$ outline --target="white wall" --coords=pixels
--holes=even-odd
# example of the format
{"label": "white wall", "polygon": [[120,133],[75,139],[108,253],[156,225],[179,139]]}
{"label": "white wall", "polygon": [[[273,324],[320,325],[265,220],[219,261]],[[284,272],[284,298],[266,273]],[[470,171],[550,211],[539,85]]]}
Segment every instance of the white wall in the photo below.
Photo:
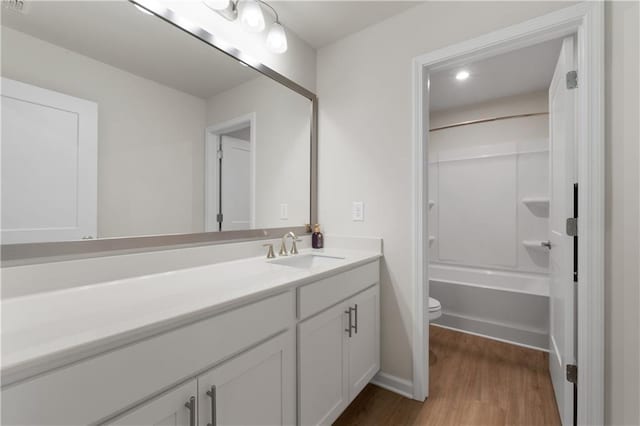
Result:
{"label": "white wall", "polygon": [[[207,30],[221,41],[242,51],[247,57],[264,64],[309,90],[315,91],[316,79],[316,51],[305,42],[290,31],[287,32],[288,46],[287,52],[280,54],[271,53],[266,47],[265,42],[267,30],[257,34],[246,31],[238,21],[231,22],[209,9],[198,0],[157,0],[162,4],[179,14],[183,18]],[[268,26],[271,22],[269,12],[265,12],[265,20]],[[287,23],[282,22],[286,29]]]}
{"label": "white wall", "polygon": [[[490,3],[472,2],[427,2],[322,49],[318,53],[319,139],[319,219],[329,233],[383,236],[385,257],[382,267],[381,290],[382,371],[411,381],[412,375],[412,356],[411,349],[413,297],[412,232],[412,124],[411,61],[415,56],[519,22],[562,7],[563,3],[505,2]],[[351,201],[365,201],[365,222],[351,222],[350,213]]]}
{"label": "white wall", "polygon": [[[320,101],[319,156],[319,217],[328,232],[358,235],[379,235],[384,238],[385,258],[382,269],[382,371],[406,379],[411,379],[412,294],[411,175],[411,137],[412,125],[411,60],[415,56],[538,16],[569,4],[560,2],[428,2],[321,49],[318,53],[318,93]],[[606,264],[606,373],[606,419],[608,424],[640,424],[638,412],[639,307],[638,286],[638,146],[638,3],[607,3],[606,36],[607,51],[606,72],[609,81],[605,107],[607,111],[607,236],[609,253]],[[366,222],[353,223],[350,219],[350,206],[353,199],[366,202]]]}
{"label": "white wall", "polygon": [[[430,132],[429,155],[429,200],[435,202],[429,209],[429,234],[435,238],[430,244],[430,260],[457,265],[540,273],[548,272],[548,251],[542,247],[533,248],[522,245],[524,240],[544,241],[548,239],[548,205],[525,205],[521,200],[526,197],[548,197],[548,115],[542,115],[474,124]],[[547,92],[543,90],[430,113],[431,128],[478,119],[537,112],[548,112]],[[483,225],[475,226],[479,220]]]}
{"label": "white wall", "polygon": [[[251,148],[256,151],[255,206],[256,228],[301,226],[310,221],[310,131],[311,101],[266,77],[262,76],[208,99],[207,125],[214,125],[255,112],[256,122],[256,146]],[[280,204],[288,204],[288,220],[280,219]]]}
{"label": "white wall", "polygon": [[206,101],[184,93],[8,28],[2,26],[2,76],[98,103],[98,236],[104,237],[197,232],[203,230],[203,160],[199,153],[204,142],[204,130],[206,123]]}
{"label": "white wall", "polygon": [[608,2],[605,9],[607,33],[605,46],[606,60],[606,85],[605,89],[606,109],[606,202],[605,339],[605,403],[607,424],[619,425],[640,425],[640,273],[638,269],[640,254],[638,245],[639,225],[639,159],[640,121],[639,50],[640,4],[636,2]]}

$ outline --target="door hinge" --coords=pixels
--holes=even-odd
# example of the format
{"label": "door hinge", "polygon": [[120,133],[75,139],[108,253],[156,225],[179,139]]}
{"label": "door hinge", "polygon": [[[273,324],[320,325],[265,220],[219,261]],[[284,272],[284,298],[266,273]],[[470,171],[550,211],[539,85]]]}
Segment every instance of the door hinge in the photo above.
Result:
{"label": "door hinge", "polygon": [[577,365],[569,364],[567,365],[566,366],[566,380],[571,383],[576,384],[577,382],[578,374]]}
{"label": "door hinge", "polygon": [[578,219],[574,217],[575,218],[567,218],[566,221],[566,234],[573,237],[578,236]]}
{"label": "door hinge", "polygon": [[222,223],[223,221],[223,215],[222,213],[218,213],[216,217],[216,221],[219,223]]}
{"label": "door hinge", "polygon": [[569,89],[574,89],[578,87],[578,78],[577,71],[574,70],[572,71],[567,72],[566,77],[566,88]]}
{"label": "door hinge", "polygon": [[219,148],[217,152],[217,157],[219,160],[223,159],[223,152],[222,148]]}

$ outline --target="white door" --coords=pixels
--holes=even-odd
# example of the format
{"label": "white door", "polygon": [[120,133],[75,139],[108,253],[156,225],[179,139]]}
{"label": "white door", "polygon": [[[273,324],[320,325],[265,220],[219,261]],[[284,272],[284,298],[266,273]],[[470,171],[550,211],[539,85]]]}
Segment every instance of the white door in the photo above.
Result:
{"label": "white door", "polygon": [[1,96],[2,100],[1,161],[2,242],[6,244],[77,240],[97,237],[97,104],[91,102],[2,77]]}
{"label": "white door", "polygon": [[325,311],[318,315],[301,323],[298,328],[299,332],[299,408],[300,414],[299,421],[301,425],[328,425],[335,421],[349,403],[348,387],[345,361],[347,348],[347,323],[346,302]]}
{"label": "white door", "polygon": [[349,393],[350,400],[356,397],[375,375],[378,371],[380,366],[379,325],[379,289],[377,285],[348,300],[348,306],[352,308],[351,314],[352,318],[353,332],[348,341],[348,359]]}
{"label": "white door", "polygon": [[566,219],[573,216],[573,185],[575,181],[574,151],[575,147],[575,89],[567,88],[567,72],[575,70],[574,49],[574,38],[570,37],[564,40],[549,92],[550,132],[550,241],[551,245],[550,256],[550,354],[549,359],[552,382],[562,422],[565,426],[573,424],[573,406],[574,402],[573,385],[566,380],[566,366],[576,362],[575,341],[575,292],[576,286],[573,280],[573,237],[566,235]]}
{"label": "white door", "polygon": [[194,426],[191,409],[197,410],[197,401],[195,400],[197,389],[196,379],[194,379],[150,401],[119,418],[106,424],[116,426]]}
{"label": "white door", "polygon": [[251,149],[250,142],[228,136],[221,136],[221,142],[222,160],[221,158],[220,198],[222,218],[222,231],[251,229]]}
{"label": "white door", "polygon": [[199,425],[211,424],[216,426],[237,425],[294,425],[296,421],[295,408],[296,389],[295,348],[295,336],[293,330],[274,338],[255,348],[237,356],[208,372],[198,376]]}

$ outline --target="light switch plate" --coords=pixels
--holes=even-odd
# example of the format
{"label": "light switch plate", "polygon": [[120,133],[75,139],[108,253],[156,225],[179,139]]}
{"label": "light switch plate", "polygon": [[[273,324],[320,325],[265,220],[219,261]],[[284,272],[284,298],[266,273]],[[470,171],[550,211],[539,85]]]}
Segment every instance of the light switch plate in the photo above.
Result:
{"label": "light switch plate", "polygon": [[364,203],[360,201],[354,201],[352,204],[352,220],[355,221],[364,221]]}
{"label": "light switch plate", "polygon": [[280,204],[280,220],[288,220],[288,204]]}

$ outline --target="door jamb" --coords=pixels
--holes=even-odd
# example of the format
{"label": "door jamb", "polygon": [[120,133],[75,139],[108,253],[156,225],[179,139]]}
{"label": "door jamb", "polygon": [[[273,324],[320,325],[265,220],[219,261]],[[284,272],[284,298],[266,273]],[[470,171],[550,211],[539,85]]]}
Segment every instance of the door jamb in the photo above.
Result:
{"label": "door jamb", "polygon": [[429,72],[450,67],[572,34],[577,35],[577,67],[579,75],[576,117],[577,126],[576,139],[577,180],[580,184],[579,261],[577,349],[578,367],[578,424],[603,424],[604,420],[604,136],[604,2],[584,2],[466,41],[413,58],[413,182],[414,186],[413,201],[413,264],[414,291],[413,378],[413,399],[424,400],[428,395],[428,343],[429,333],[426,321],[425,303],[429,295],[428,259],[429,254],[426,210],[423,203],[427,198],[427,173],[424,173],[428,160],[426,148],[429,136]]}
{"label": "door jamb", "polygon": [[255,229],[255,204],[256,196],[255,192],[256,166],[256,153],[257,149],[256,142],[256,113],[252,112],[226,121],[209,126],[205,130],[204,165],[205,174],[204,195],[204,226],[205,232],[213,232],[218,231],[217,222],[212,219],[218,211],[218,166],[216,153],[220,142],[221,135],[250,126],[250,145],[251,149],[250,160],[250,228]]}

